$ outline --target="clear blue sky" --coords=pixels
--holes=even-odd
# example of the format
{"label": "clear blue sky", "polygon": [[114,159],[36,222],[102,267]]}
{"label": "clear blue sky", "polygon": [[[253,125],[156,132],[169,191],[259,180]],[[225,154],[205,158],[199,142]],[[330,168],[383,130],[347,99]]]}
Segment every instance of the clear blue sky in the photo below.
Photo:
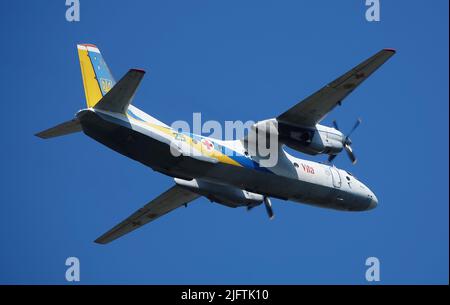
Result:
{"label": "clear blue sky", "polygon": [[[0,74],[4,112],[1,127],[0,283],[65,283],[65,258],[75,256],[81,260],[81,283],[263,283],[267,284],[338,283],[365,283],[365,258],[375,256],[381,260],[381,283],[448,283],[449,257],[449,159],[448,140],[449,80],[448,1],[381,1],[381,23],[370,23],[365,20],[365,1],[91,1],[81,0],[81,22],[69,24],[65,19],[65,0],[53,1],[2,1],[0,5],[0,28],[2,68]],[[262,206],[247,213],[245,209],[230,209],[201,199],[107,246],[94,245],[93,240],[148,201],[172,185],[172,179],[157,173],[104,147],[82,134],[44,141],[32,136],[35,132],[71,118],[85,103],[76,46],[80,42],[94,43],[99,46],[115,77],[120,78],[131,66],[148,70],[134,104],[168,124],[179,119],[191,120],[193,112],[201,112],[206,120],[257,120],[274,117],[381,48],[396,48],[399,52],[324,121],[328,124],[336,118],[344,130],[350,128],[358,116],[363,118],[363,123],[352,138],[359,163],[354,167],[343,154],[336,159],[337,166],[351,171],[374,190],[380,201],[378,209],[364,213],[342,213],[274,199],[275,220],[269,221]],[[306,158],[323,161],[324,157]]]}

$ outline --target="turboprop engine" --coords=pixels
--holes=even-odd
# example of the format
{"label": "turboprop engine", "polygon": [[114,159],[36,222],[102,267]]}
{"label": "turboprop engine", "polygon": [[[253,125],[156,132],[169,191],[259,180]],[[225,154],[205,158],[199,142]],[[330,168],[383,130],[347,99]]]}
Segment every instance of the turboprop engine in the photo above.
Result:
{"label": "turboprop engine", "polygon": [[344,148],[352,163],[356,163],[357,160],[351,147],[352,142],[350,136],[360,124],[362,120],[358,119],[352,129],[345,135],[340,130],[336,121],[333,121],[334,128],[318,124],[313,127],[304,127],[280,122],[275,119],[270,119],[255,123],[251,128],[258,133],[265,133],[269,135],[278,137],[278,141],[293,149],[311,155],[328,154],[330,163]]}
{"label": "turboprop engine", "polygon": [[246,191],[235,187],[222,185],[196,179],[186,180],[178,178],[174,178],[175,182],[179,185],[193,192],[208,198],[209,199],[214,202],[225,205],[229,207],[237,207],[242,206],[253,207],[263,203],[264,199],[263,195]]}

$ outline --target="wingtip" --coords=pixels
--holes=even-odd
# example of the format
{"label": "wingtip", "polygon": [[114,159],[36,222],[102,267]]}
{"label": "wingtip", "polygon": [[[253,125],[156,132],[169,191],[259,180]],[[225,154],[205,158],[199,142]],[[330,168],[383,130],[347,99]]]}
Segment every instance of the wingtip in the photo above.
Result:
{"label": "wingtip", "polygon": [[37,138],[44,139],[44,140],[49,138],[49,137],[45,135],[43,131],[36,133],[33,135],[37,137]]}
{"label": "wingtip", "polygon": [[145,74],[147,72],[145,70],[137,68],[133,68],[130,70]]}
{"label": "wingtip", "polygon": [[94,243],[102,245],[107,244],[108,242],[100,238],[99,238],[95,240],[94,239]]}
{"label": "wingtip", "polygon": [[386,48],[382,50],[386,51],[391,52],[395,54],[397,52],[396,49],[390,48]]}

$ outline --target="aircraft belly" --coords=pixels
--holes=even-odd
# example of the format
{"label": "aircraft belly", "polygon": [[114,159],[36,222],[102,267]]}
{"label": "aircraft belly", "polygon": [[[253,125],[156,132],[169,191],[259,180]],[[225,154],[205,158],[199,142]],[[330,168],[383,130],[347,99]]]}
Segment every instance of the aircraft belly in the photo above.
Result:
{"label": "aircraft belly", "polygon": [[330,196],[334,191],[328,187],[319,185],[305,181],[294,179],[252,169],[220,163],[216,164],[207,164],[205,168],[194,168],[183,160],[179,165],[185,170],[197,178],[216,183],[230,185],[252,192],[284,200],[289,200],[328,208],[339,209],[343,209],[338,205],[333,204],[334,200]]}
{"label": "aircraft belly", "polygon": [[129,123],[122,121],[115,123],[104,119],[92,111],[84,111],[79,117],[84,133],[95,140],[114,150],[155,170],[170,176],[189,180],[194,178],[221,184],[230,185],[252,192],[276,198],[304,203],[327,208],[342,209],[331,194],[335,192],[330,187],[278,175],[265,171],[222,163],[211,163],[184,156],[175,157],[171,154],[169,145],[133,129]]}
{"label": "aircraft belly", "polygon": [[90,111],[86,111],[79,116],[84,133],[90,137],[119,153],[139,162],[156,170],[160,170],[164,172],[169,171],[177,165],[180,160],[171,155],[168,146],[164,143],[160,142],[132,129],[130,124],[130,127],[123,126],[127,122],[122,122],[118,124],[105,120],[96,114]]}

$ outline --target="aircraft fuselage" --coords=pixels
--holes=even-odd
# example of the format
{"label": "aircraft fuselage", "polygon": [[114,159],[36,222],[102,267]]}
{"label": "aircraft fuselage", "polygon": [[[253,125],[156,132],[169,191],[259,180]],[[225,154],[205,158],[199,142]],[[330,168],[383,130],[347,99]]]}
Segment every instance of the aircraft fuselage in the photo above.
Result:
{"label": "aircraft fuselage", "polygon": [[[241,141],[224,141],[191,134],[181,134],[168,126],[148,119],[149,115],[142,116],[142,112],[133,107],[125,115],[89,108],[76,113],[85,134],[108,147],[161,173],[184,180],[196,179],[220,185],[224,185],[266,196],[308,204],[321,207],[349,211],[362,211],[374,208],[377,204],[377,198],[370,189],[347,172],[330,165],[305,160],[291,156],[280,147],[278,154],[278,161],[274,167],[262,167],[256,159],[248,156]],[[201,153],[197,156],[181,155],[177,156],[173,154],[173,145],[178,141],[195,148]],[[222,153],[226,150],[234,155]]]}

